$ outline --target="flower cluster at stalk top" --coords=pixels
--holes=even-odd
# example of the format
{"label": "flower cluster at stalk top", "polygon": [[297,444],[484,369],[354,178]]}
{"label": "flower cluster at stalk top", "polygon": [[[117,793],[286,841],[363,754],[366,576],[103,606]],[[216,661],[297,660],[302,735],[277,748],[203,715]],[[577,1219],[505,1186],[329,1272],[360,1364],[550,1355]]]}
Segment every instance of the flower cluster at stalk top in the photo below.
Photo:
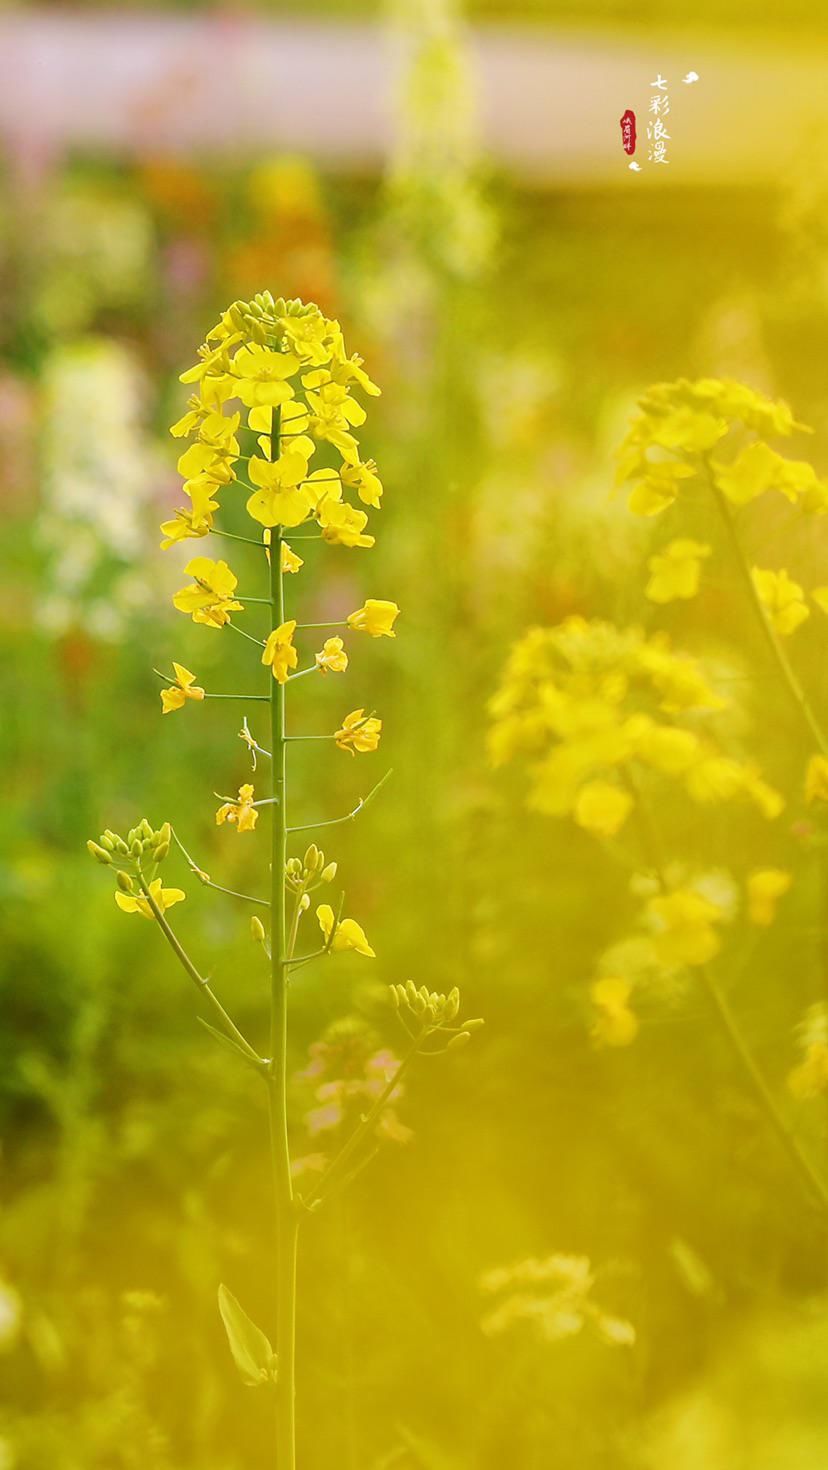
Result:
{"label": "flower cluster at stalk top", "polygon": [[702,465],[711,466],[723,495],[733,504],[742,505],[772,489],[809,511],[822,513],[828,510],[828,488],[808,462],[787,459],[753,436],[788,437],[797,431],[808,432],[807,427],[797,422],[786,402],[775,401],[738,382],[714,379],[684,380],[653,385],[639,400],[638,411],[618,452],[617,484],[630,487],[629,507],[636,515],[655,516],[671,505],[696,476]]}
{"label": "flower cluster at stalk top", "polygon": [[[616,483],[627,489],[629,509],[638,516],[655,518],[686,502],[702,504],[713,492],[728,516],[768,493],[778,493],[799,511],[819,515],[828,511],[828,483],[819,477],[810,462],[786,458],[764,440],[789,436],[798,431],[809,432],[783,401],[774,401],[740,383],[715,379],[681,380],[653,385],[639,400],[638,410],[618,451]],[[660,545],[648,561],[650,576],[644,592],[651,601],[662,604],[697,596],[704,562],[713,553],[711,545],[682,536]],[[782,569],[753,569],[753,579],[773,630],[782,637],[791,634],[810,614],[802,588]],[[812,599],[824,611],[828,611],[828,587],[811,588]]]}
{"label": "flower cluster at stalk top", "polygon": [[571,617],[556,627],[530,629],[513,647],[497,690],[490,702],[489,752],[495,766],[518,758],[528,765],[531,782],[529,803],[534,809],[556,816],[572,815],[577,824],[596,836],[613,837],[623,826],[635,805],[638,776],[654,774],[678,782],[693,801],[703,805],[746,797],[769,819],[779,815],[783,799],[767,784],[754,764],[725,755],[708,727],[710,716],[726,704],[710,685],[696,659],[672,649],[665,634],[646,635],[640,628],[620,629],[607,622]]}
{"label": "flower cluster at stalk top", "polygon": [[[360,356],[347,354],[340,323],[325,316],[316,305],[274,297],[265,291],[248,302],[235,302],[208,333],[197,363],[180,377],[195,389],[185,414],[171,429],[174,436],[193,440],[177,461],[187,503],[162,525],[165,547],[183,539],[204,537],[213,527],[215,515],[227,497],[242,495],[249,515],[260,528],[293,528],[316,521],[322,537],[331,544],[352,548],[373,546],[365,507],[379,510],[383,489],[374,461],[362,458],[357,435],[367,415],[356,394],[375,396],[381,392],[365,371]],[[221,596],[230,596],[226,577],[222,577]]]}

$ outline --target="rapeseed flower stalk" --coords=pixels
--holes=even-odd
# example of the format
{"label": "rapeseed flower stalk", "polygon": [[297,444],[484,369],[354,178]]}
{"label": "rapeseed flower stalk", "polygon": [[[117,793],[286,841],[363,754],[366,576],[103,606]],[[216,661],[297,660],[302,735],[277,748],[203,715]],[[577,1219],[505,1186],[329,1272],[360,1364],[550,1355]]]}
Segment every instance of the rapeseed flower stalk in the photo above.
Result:
{"label": "rapeseed flower stalk", "polygon": [[[212,1014],[211,1034],[263,1079],[268,1099],[277,1242],[275,1347],[223,1285],[218,1302],[234,1359],[245,1384],[273,1386],[276,1397],[276,1464],[279,1470],[295,1468],[295,1334],[298,1240],[301,1223],[347,1183],[386,1112],[399,1099],[401,1078],[417,1056],[465,1044],[482,1021],[459,1021],[459,991],[440,996],[423,986],[391,986],[390,996],[408,1042],[400,1057],[378,1051],[360,1087],[370,1102],[331,1158],[323,1157],[313,1187],[300,1192],[292,1162],[287,1097],[289,988],[304,965],[346,951],[371,961],[377,957],[359,921],[343,914],[344,898],[316,904],[317,947],[297,953],[302,924],[311,918],[312,894],[332,884],[338,869],[313,842],[301,856],[288,856],[289,839],[300,833],[354,820],[380,790],[387,774],[346,815],[290,825],[288,814],[288,752],[297,741],[325,739],[352,756],[377,752],[384,724],[373,710],[353,709],[336,730],[319,736],[287,732],[287,686],[308,675],[345,674],[350,660],[343,635],[333,631],[309,662],[301,647],[318,628],[393,639],[399,610],[395,602],[374,598],[335,623],[305,624],[287,615],[285,577],[300,574],[304,562],[285,539],[285,530],[351,550],[371,547],[367,513],[347,501],[350,493],[374,511],[381,506],[382,485],[373,460],[362,460],[357,434],[367,416],[357,394],[379,394],[358,356],[347,356],[340,326],[312,304],[276,299],[267,292],[232,305],[209,332],[196,364],[181,375],[194,389],[185,414],[172,426],[173,437],[192,440],[178,460],[186,503],[162,526],[163,548],[211,534],[258,547],[268,596],[250,594],[225,560],[198,554],[185,566],[190,581],[173,595],[173,606],[214,635],[236,632],[250,645],[253,670],[266,669],[268,693],[230,694],[204,689],[190,670],[177,662],[160,695],[164,714],[213,699],[267,702],[270,712],[269,750],[254,737],[245,715],[240,733],[254,768],[267,770],[264,796],[251,781],[241,784],[236,797],[220,796],[214,820],[254,844],[262,839],[258,825],[263,809],[270,815],[270,898],[238,893],[217,883],[193,860],[168,821],[155,831],[145,818],[124,837],[108,829],[88,846],[95,859],[116,871],[115,901],[123,912],[155,921]],[[202,885],[257,906],[250,934],[271,968],[269,1042],[265,1056],[242,1033],[178,939],[167,918],[168,910],[185,899],[184,890],[166,885],[159,869],[175,851]],[[215,524],[223,504],[241,493],[256,534],[240,536]],[[271,626],[264,641],[242,628],[239,618],[251,603],[267,607]]]}
{"label": "rapeseed flower stalk", "polygon": [[[491,704],[490,753],[494,765],[520,758],[529,766],[529,806],[580,826],[629,865],[628,830],[634,830],[647,869],[632,881],[642,903],[634,932],[602,955],[589,990],[592,1038],[598,1046],[632,1045],[640,1029],[639,998],[701,984],[754,1096],[814,1201],[828,1215],[828,1186],[804,1152],[743,1032],[713,964],[724,948],[726,927],[741,912],[753,933],[771,927],[795,877],[781,865],[752,868],[737,881],[728,873],[706,873],[666,851],[657,819],[665,795],[705,807],[748,801],[771,823],[787,804],[748,754],[730,751],[720,738],[721,712],[731,705],[697,660],[674,649],[665,634],[575,617],[554,628],[533,628],[515,644]],[[619,453],[617,483],[627,487],[629,509],[639,517],[680,519],[683,506],[713,501],[740,579],[777,672],[812,748],[797,799],[819,809],[828,799],[828,734],[800,682],[785,645],[812,613],[807,596],[823,612],[828,611],[828,588],[804,589],[785,567],[752,566],[744,552],[737,519],[743,508],[765,494],[780,494],[803,516],[820,516],[828,512],[828,486],[807,462],[785,458],[763,440],[804,431],[786,404],[770,400],[741,384],[705,379],[655,385],[644,396]],[[683,534],[666,541],[648,560],[647,600],[657,605],[692,600],[699,592],[715,547]],[[801,1099],[828,1090],[825,1038],[809,1035],[802,1060],[789,1076],[790,1091]]]}

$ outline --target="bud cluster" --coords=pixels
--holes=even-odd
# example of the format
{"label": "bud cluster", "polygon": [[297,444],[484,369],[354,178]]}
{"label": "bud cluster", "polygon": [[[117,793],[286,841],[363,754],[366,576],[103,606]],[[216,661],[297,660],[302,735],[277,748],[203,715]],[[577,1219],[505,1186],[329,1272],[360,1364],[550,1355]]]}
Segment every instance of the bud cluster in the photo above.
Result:
{"label": "bud cluster", "polygon": [[338,865],[334,860],[326,864],[325,855],[315,844],[311,844],[307,849],[302,859],[296,857],[288,859],[286,866],[286,886],[301,898],[325,883],[331,882],[336,875]]}
{"label": "bud cluster", "polygon": [[281,320],[288,316],[299,317],[315,314],[318,310],[313,303],[304,303],[300,300],[287,300],[283,297],[275,298],[268,290],[256,294],[250,301],[237,300],[223,313],[222,324],[228,331],[241,333],[249,340],[265,346],[282,335]]}
{"label": "bud cluster", "polygon": [[97,842],[90,839],[87,843],[87,849],[94,858],[103,865],[112,866],[117,869],[117,881],[124,892],[131,892],[133,887],[130,875],[146,871],[148,867],[154,871],[169,853],[172,839],[171,823],[165,822],[159,830],[154,830],[147,819],[143,818],[138,825],[129,830],[125,838],[110,829],[104,831]]}
{"label": "bud cluster", "polygon": [[390,999],[409,1035],[418,1040],[424,1040],[437,1033],[442,1033],[448,1037],[445,1047],[435,1049],[445,1050],[466,1045],[471,1038],[471,1033],[484,1025],[483,1018],[474,1018],[455,1025],[460,1009],[460,991],[456,986],[447,994],[429,992],[425,984],[418,989],[410,979],[405,985],[395,984],[389,987]]}

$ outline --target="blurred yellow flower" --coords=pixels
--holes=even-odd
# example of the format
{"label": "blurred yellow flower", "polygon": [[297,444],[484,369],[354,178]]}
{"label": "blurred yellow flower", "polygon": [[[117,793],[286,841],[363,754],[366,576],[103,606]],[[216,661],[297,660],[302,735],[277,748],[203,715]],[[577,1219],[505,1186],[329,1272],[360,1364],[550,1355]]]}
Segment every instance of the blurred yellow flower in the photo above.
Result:
{"label": "blurred yellow flower", "polygon": [[776,632],[783,636],[789,636],[810,614],[804,600],[803,589],[790,578],[786,570],[776,571],[754,567],[752,571],[753,582],[760,600],[765,609]]}
{"label": "blurred yellow flower", "polygon": [[175,675],[175,683],[162,690],[160,695],[164,714],[181,709],[188,700],[202,701],[205,697],[204,689],[195,685],[195,675],[177,662],[173,661],[173,668]]}
{"label": "blurred yellow flower", "polygon": [[790,889],[793,879],[789,872],[776,868],[770,868],[755,871],[748,876],[746,884],[748,904],[748,917],[753,924],[764,927],[772,924],[775,918],[779,899]]}
{"label": "blurred yellow flower", "polygon": [[687,888],[678,888],[669,893],[656,895],[647,903],[647,914],[653,927],[655,952],[659,962],[669,967],[703,965],[717,953],[720,947],[720,938],[714,926],[722,921],[724,916],[721,909],[697,892]]}
{"label": "blurred yellow flower", "polygon": [[639,1020],[629,1004],[632,987],[628,980],[620,977],[601,977],[590,986],[590,995],[595,1014],[591,1031],[592,1038],[598,1045],[617,1046],[627,1046],[634,1040],[639,1030]]}
{"label": "blurred yellow flower", "polygon": [[254,788],[252,784],[244,784],[239,789],[237,802],[225,802],[217,811],[215,819],[217,825],[222,825],[226,822],[236,826],[239,833],[251,831],[255,828],[259,813],[253,804]]}
{"label": "blurred yellow flower", "polygon": [[192,584],[179,590],[173,597],[173,604],[180,612],[191,613],[194,622],[220,628],[228,621],[230,612],[243,609],[243,603],[232,599],[238,580],[223,560],[217,562],[205,557],[196,557],[187,564],[185,571],[195,579]]}
{"label": "blurred yellow flower", "polygon": [[316,654],[315,659],[316,665],[322,673],[331,672],[344,672],[348,666],[348,657],[341,637],[336,636],[327,639],[321,651]]}
{"label": "blurred yellow flower", "polygon": [[270,666],[274,678],[281,684],[286,683],[290,670],[296,667],[298,662],[298,653],[292,641],[296,626],[296,619],[291,619],[281,624],[269,634],[261,658],[262,665]]}
{"label": "blurred yellow flower", "polygon": [[597,780],[588,783],[581,788],[576,798],[573,815],[577,824],[595,836],[612,837],[621,829],[633,806],[633,800],[629,793],[608,782]]}
{"label": "blurred yellow flower", "polygon": [[820,754],[815,754],[810,758],[806,769],[805,790],[806,800],[809,805],[818,802],[828,802],[828,758]]}
{"label": "blurred yellow flower", "polygon": [[370,752],[377,749],[381,735],[382,723],[381,719],[371,716],[365,717],[364,709],[359,709],[352,712],[345,717],[340,728],[336,733],[334,738],[338,747],[353,754],[357,752]]}
{"label": "blurred yellow flower", "polygon": [[828,1044],[824,1041],[816,1040],[807,1044],[803,1061],[788,1074],[788,1087],[793,1096],[802,1100],[813,1099],[828,1091]]}
{"label": "blurred yellow flower", "polygon": [[330,905],[324,904],[317,907],[316,915],[326,942],[331,941],[332,930],[334,935],[329,947],[334,951],[352,950],[367,957],[375,957],[375,952],[369,944],[362,928],[355,920],[348,918],[336,922],[334,912]]}
{"label": "blurred yellow flower", "polygon": [[[184,892],[177,888],[163,888],[161,878],[155,878],[148,886],[150,895],[162,913],[177,903],[184,900],[186,896]],[[155,917],[149,902],[144,894],[128,894],[119,890],[114,895],[117,906],[126,913],[136,913],[151,920]]]}
{"label": "blurred yellow flower", "polygon": [[679,493],[681,480],[694,477],[694,470],[678,461],[648,462],[643,460],[641,477],[631,491],[628,500],[628,508],[634,514],[644,517],[656,515],[673,503]]}
{"label": "blurred yellow flower", "polygon": [[707,545],[691,539],[681,538],[670,542],[658,553],[649,558],[650,577],[645,588],[645,594],[651,601],[662,604],[679,599],[691,599],[698,594],[702,559],[710,555],[711,548]]}
{"label": "blurred yellow flower", "polygon": [[367,599],[362,607],[349,614],[346,620],[349,627],[357,631],[365,631],[373,637],[387,636],[394,637],[393,625],[399,613],[399,606],[394,602],[375,599]]}

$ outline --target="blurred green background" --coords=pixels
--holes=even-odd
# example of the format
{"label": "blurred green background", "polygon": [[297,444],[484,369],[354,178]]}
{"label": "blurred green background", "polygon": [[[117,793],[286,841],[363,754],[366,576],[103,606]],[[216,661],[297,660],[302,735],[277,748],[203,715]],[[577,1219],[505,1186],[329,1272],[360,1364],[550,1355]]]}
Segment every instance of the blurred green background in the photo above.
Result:
{"label": "blurred green background", "polygon": [[[292,996],[292,1093],[299,1153],[315,1102],[307,1055],[322,1038],[331,1075],[398,1041],[384,995],[391,980],[461,987],[466,1011],[488,1021],[472,1047],[414,1074],[396,1111],[412,1136],[389,1144],[335,1209],[306,1229],[300,1289],[300,1464],[308,1470],[560,1469],[815,1470],[828,1459],[826,1237],[695,995],[646,1019],[634,1047],[598,1052],[589,1040],[588,987],[597,953],[622,931],[631,901],[617,869],[587,835],[524,810],[521,781],[488,769],[485,708],[510,644],[528,627],[573,613],[646,620],[642,577],[651,529],[610,498],[613,451],[640,390],[662,377],[724,374],[785,397],[817,432],[807,451],[828,463],[827,175],[816,150],[782,177],[723,184],[671,176],[640,192],[626,183],[527,181],[476,146],[468,31],[452,6],[409,3],[390,12],[355,3],[346,14],[415,38],[400,80],[396,131],[383,168],[349,167],[271,147],[218,156],[164,150],[163,120],[129,153],[100,144],[29,157],[24,116],[3,160],[0,230],[3,755],[0,1091],[0,1467],[4,1470],[232,1470],[268,1463],[269,1404],[234,1378],[214,1300],[223,1279],[260,1320],[272,1313],[265,1123],[256,1084],[195,1025],[194,998],[153,928],[122,917],[83,844],[103,828],[169,820],[216,881],[255,892],[265,880],[263,845],[214,826],[214,791],[233,791],[249,770],[233,706],[203,705],[162,720],[153,668],[181,661],[213,687],[243,687],[251,669],[233,641],[191,626],[169,606],[185,557],[158,552],[157,523],[177,500],[176,447],[166,431],[187,396],[176,379],[224,305],[263,288],[320,302],[384,388],[363,435],[387,486],[374,552],[308,555],[301,612],[319,621],[374,595],[400,602],[399,639],[353,648],[346,707],[375,706],[386,722],[380,754],[356,761],[304,752],[292,762],[297,812],[337,815],[392,765],[381,800],[326,844],[379,957],[308,968]],[[782,818],[780,831],[708,822],[683,839],[714,869],[761,842],[763,862],[804,854],[804,898],[733,979],[732,1001],[782,1097],[804,1008],[827,997],[819,838]],[[556,1253],[591,1258],[600,1306],[635,1325],[635,1346],[609,1346],[590,1330],[557,1342],[530,1315],[501,1334],[485,1331],[484,1272]],[[808,753],[764,662],[734,577],[688,612],[660,615],[681,640],[742,667],[755,750],[782,785]],[[248,914],[187,878],[180,933],[254,1036],[262,1032],[267,980],[249,941]],[[591,23],[611,48],[627,22],[691,25],[686,6],[474,2],[467,19]],[[825,531],[756,518],[756,549],[824,581]],[[770,13],[750,2],[693,7],[705,43],[726,32],[746,57],[765,42]],[[342,711],[342,684],[310,680],[298,696],[307,728],[323,728]],[[783,1102],[816,1157],[825,1152],[824,1104]],[[784,36],[818,47],[819,6],[786,5]],[[826,663],[817,628],[806,638],[804,674],[820,697]],[[317,0],[311,16],[344,18],[346,8]]]}

